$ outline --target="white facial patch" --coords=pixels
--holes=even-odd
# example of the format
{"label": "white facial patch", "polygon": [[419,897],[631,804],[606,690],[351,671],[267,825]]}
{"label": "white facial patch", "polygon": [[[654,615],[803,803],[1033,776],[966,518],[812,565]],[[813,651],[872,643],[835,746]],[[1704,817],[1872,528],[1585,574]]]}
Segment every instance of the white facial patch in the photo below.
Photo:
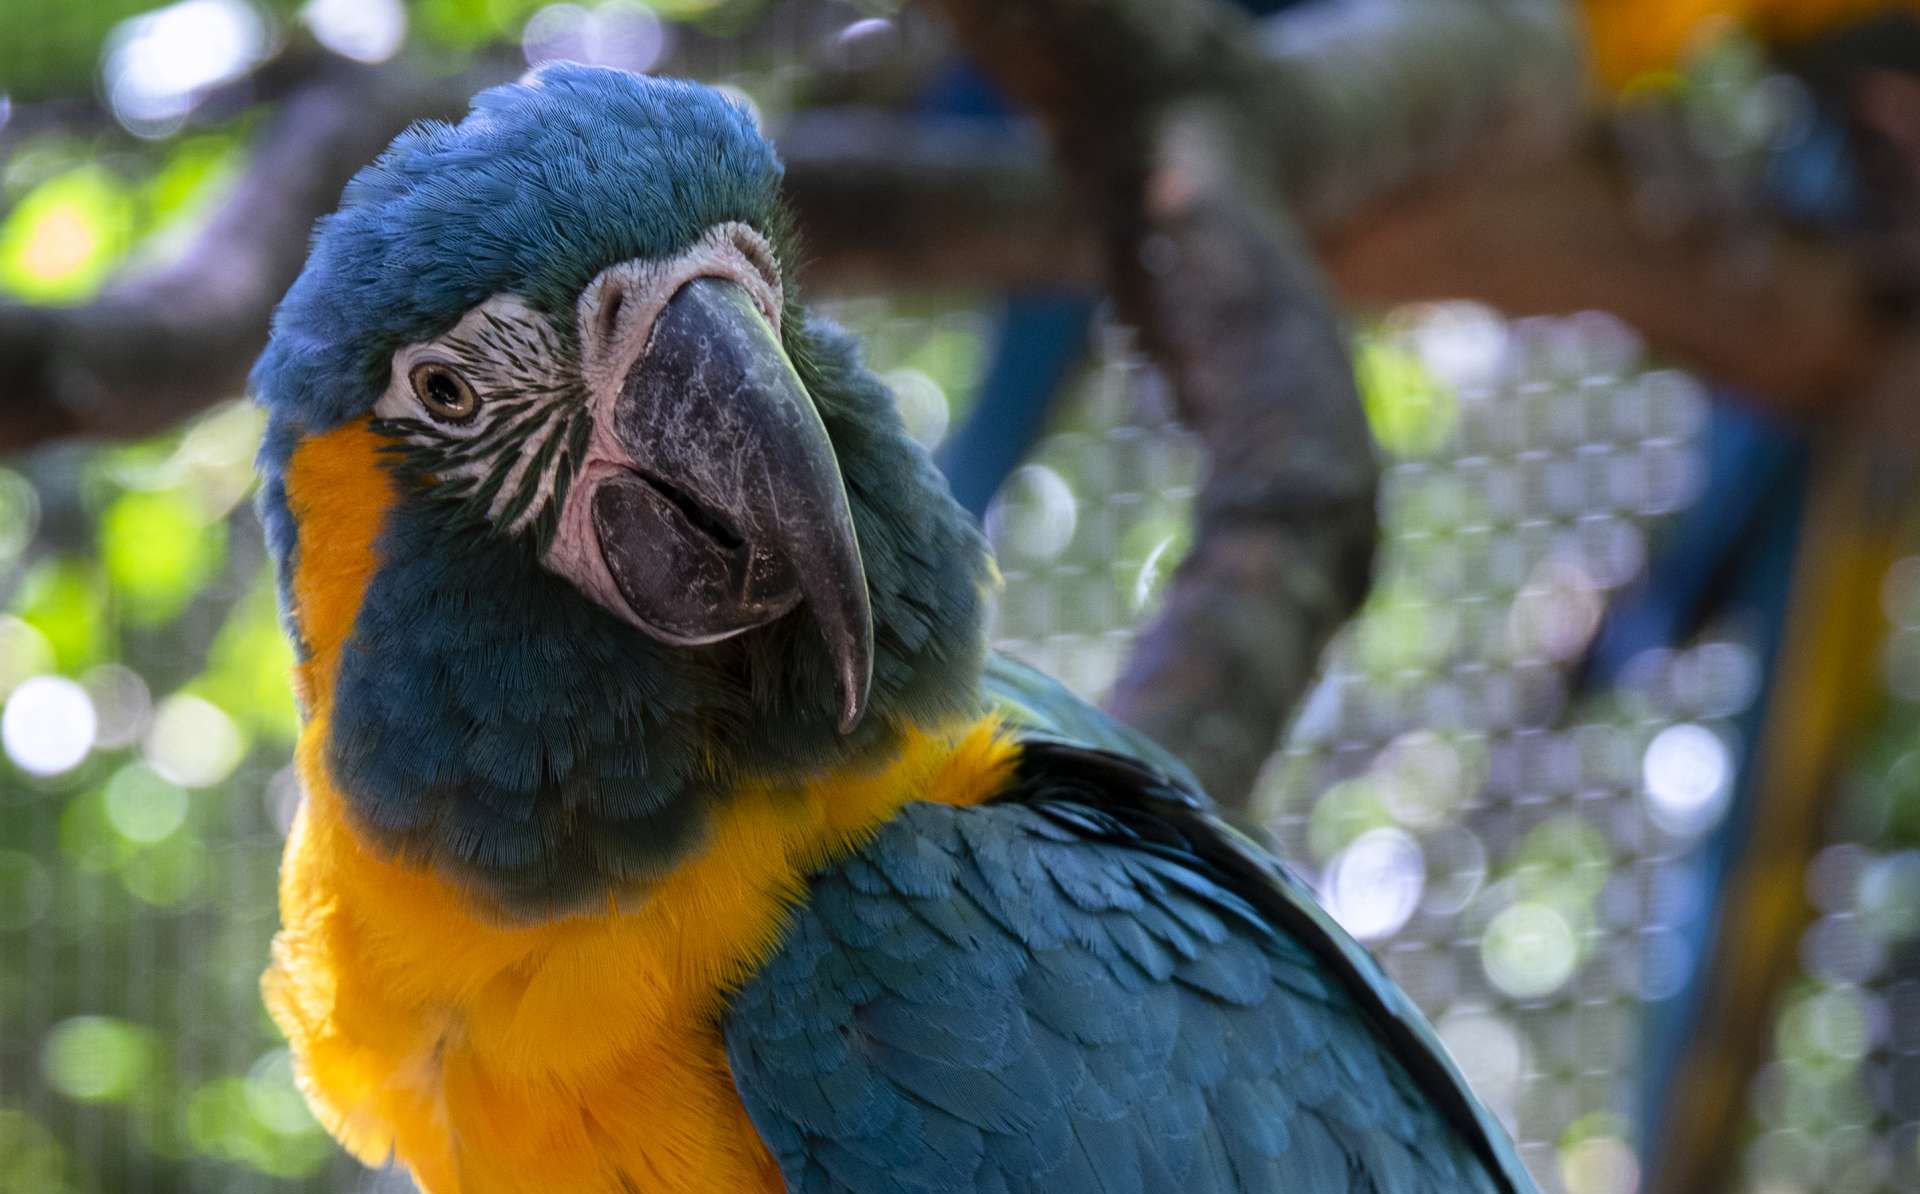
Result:
{"label": "white facial patch", "polygon": [[[776,258],[765,238],[742,222],[714,225],[688,250],[671,258],[633,260],[607,267],[586,286],[575,307],[575,338],[564,337],[547,317],[510,293],[489,298],[442,336],[404,347],[393,356],[387,388],[373,408],[380,428],[421,453],[418,469],[453,496],[484,500],[486,519],[508,532],[524,531],[546,515],[554,532],[545,561],[611,608],[619,601],[578,496],[602,476],[634,466],[611,429],[612,408],[636,363],[645,353],[658,315],[684,284],[697,277],[716,277],[740,284],[778,335],[785,295]],[[453,371],[479,400],[471,418],[451,418],[422,391],[427,373],[441,369]]]}
{"label": "white facial patch", "polygon": [[602,272],[584,291],[577,307],[577,323],[581,333],[583,377],[597,404],[610,401],[645,348],[658,314],[685,283],[697,277],[717,277],[736,282],[746,290],[779,336],[784,293],[773,251],[761,235],[743,223],[731,222],[712,226],[690,250],[672,259],[642,259],[618,264]]}
{"label": "white facial patch", "polygon": [[[433,340],[407,346],[393,356],[388,387],[374,407],[374,416],[408,443],[435,453],[431,472],[437,483],[462,496],[488,493],[486,516],[510,532],[524,529],[552,502],[562,472],[576,472],[584,456],[587,409],[576,352],[554,331],[549,320],[516,296],[499,294],[468,313],[452,330]],[[419,391],[416,379],[424,366],[437,366],[455,373],[478,397],[477,411],[467,420],[443,418]]]}
{"label": "white facial patch", "polygon": [[780,333],[784,294],[776,257],[764,237],[743,223],[732,222],[714,226],[686,252],[671,259],[639,259],[610,266],[585,288],[575,311],[582,359],[580,368],[592,417],[584,462],[559,512],[558,527],[544,559],[550,569],[566,577],[604,607],[623,617],[631,617],[600,551],[587,499],[594,485],[609,476],[632,470],[634,462],[613,431],[613,410],[630,372],[647,350],[658,315],[688,281],[704,276],[734,281],[745,290],[776,333]]}

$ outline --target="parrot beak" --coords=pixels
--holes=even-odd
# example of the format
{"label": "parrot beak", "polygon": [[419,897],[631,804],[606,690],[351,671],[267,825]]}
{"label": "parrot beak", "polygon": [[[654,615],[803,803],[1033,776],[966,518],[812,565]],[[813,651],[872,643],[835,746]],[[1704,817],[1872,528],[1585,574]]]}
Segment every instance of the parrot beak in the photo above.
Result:
{"label": "parrot beak", "polygon": [[769,322],[743,286],[723,278],[699,275],[681,284],[660,309],[642,354],[628,372],[612,408],[612,434],[631,459],[632,467],[603,474],[590,494],[590,521],[608,574],[636,623],[659,640],[682,645],[716,642],[775,621],[802,604],[825,640],[838,682],[840,732],[856,729],[866,709],[872,673],[873,634],[867,582],[842,475],[823,421]]}

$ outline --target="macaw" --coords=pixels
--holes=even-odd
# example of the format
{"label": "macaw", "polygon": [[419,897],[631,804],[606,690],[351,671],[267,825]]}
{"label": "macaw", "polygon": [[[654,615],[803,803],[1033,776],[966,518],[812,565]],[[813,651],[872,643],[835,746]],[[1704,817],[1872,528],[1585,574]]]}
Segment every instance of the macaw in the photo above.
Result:
{"label": "macaw", "polygon": [[267,413],[260,506],[298,653],[303,801],[285,847],[279,930],[262,988],[317,1118],[364,1163],[401,1162],[427,1194],[1048,1191],[1504,1192],[1534,1190],[1501,1126],[1474,1098],[1411,1003],[1270,856],[1214,818],[1180,764],[1043,678],[985,651],[983,605],[996,576],[986,548],[846,335],[800,305],[776,157],[743,107],[699,85],[561,63],[480,95],[460,124],[417,124],[350,182],[277,314],[252,384]]}
{"label": "macaw", "polygon": [[1674,69],[1703,39],[1730,25],[1742,26],[1772,45],[1800,43],[1847,25],[1890,13],[1920,14],[1920,0],[1581,0],[1580,6],[1597,75],[1610,88],[1623,88],[1648,75]]}

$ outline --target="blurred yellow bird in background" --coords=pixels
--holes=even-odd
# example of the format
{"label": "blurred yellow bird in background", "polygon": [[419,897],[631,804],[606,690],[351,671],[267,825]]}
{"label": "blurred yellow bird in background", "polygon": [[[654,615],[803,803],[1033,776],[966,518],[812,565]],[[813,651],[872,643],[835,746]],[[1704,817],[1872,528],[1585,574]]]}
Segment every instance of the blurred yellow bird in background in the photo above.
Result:
{"label": "blurred yellow bird in background", "polygon": [[1920,0],[1582,0],[1594,70],[1608,88],[1626,89],[1647,76],[1669,71],[1684,62],[1692,51],[1736,26],[1767,43],[1790,44],[1883,12],[1901,10],[1920,15]]}

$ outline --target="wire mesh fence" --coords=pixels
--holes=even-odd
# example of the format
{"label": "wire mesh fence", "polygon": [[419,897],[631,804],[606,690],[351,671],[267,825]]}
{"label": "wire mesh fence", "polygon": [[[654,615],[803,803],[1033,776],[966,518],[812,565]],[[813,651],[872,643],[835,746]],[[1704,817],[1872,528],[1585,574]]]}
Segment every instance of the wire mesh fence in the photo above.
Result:
{"label": "wire mesh fence", "polygon": [[[1476,1087],[1510,1125],[1544,1189],[1572,1194],[1631,1194],[1641,1178],[1633,1124],[1641,1110],[1645,1003],[1672,996],[1695,964],[1683,928],[1706,909],[1683,860],[1726,813],[1739,749],[1736,721],[1760,691],[1760,656],[1741,625],[1719,625],[1690,646],[1636,656],[1613,691],[1577,696],[1570,682],[1611,594],[1641,575],[1651,537],[1699,491],[1707,396],[1690,378],[1646,363],[1630,332],[1602,316],[1511,324],[1477,307],[1446,305],[1399,313],[1364,340],[1360,363],[1375,428],[1389,455],[1382,493],[1383,543],[1374,597],[1331,652],[1326,672],[1261,779],[1260,805],[1279,848],[1427,1011]],[[1920,1185],[1913,936],[1920,911],[1920,856],[1900,849],[1912,836],[1891,824],[1915,769],[1911,714],[1895,704],[1884,732],[1891,758],[1868,763],[1853,784],[1853,817],[1834,832],[1864,838],[1829,848],[1807,880],[1821,915],[1801,946],[1808,975],[1779,1016],[1774,1055],[1755,1085],[1744,1188],[1756,1191],[1895,1191]],[[996,628],[1002,645],[1097,695],[1181,544],[1182,513],[1200,464],[1150,379],[1110,352],[1067,415],[997,502],[987,521],[1007,579]],[[1889,646],[1890,675],[1914,652],[1910,632]]]}
{"label": "wire mesh fence", "polygon": [[[1676,842],[1657,828],[1641,777],[1648,746],[1681,725],[1698,732],[1697,750],[1726,760],[1718,724],[1751,696],[1753,664],[1738,644],[1716,641],[1667,666],[1699,672],[1688,700],[1570,709],[1564,672],[1591,636],[1607,593],[1638,574],[1650,525],[1688,500],[1699,466],[1695,445],[1705,397],[1684,377],[1642,371],[1630,336],[1607,320],[1507,324],[1477,309],[1448,306],[1400,315],[1364,342],[1362,365],[1376,430],[1391,452],[1381,495],[1384,536],[1374,596],[1342,639],[1261,782],[1261,807],[1283,852],[1429,1013],[1476,1086],[1515,1130],[1529,1163],[1550,1188],[1590,1194],[1631,1190],[1634,1165],[1628,1133],[1637,1000],[1660,976],[1645,966],[1661,928],[1647,898]],[[1113,672],[1132,624],[1177,556],[1182,509],[1200,463],[1130,366],[1110,357],[1061,431],[1050,437],[988,518],[1007,579],[998,629],[1004,644],[1095,694]]]}

